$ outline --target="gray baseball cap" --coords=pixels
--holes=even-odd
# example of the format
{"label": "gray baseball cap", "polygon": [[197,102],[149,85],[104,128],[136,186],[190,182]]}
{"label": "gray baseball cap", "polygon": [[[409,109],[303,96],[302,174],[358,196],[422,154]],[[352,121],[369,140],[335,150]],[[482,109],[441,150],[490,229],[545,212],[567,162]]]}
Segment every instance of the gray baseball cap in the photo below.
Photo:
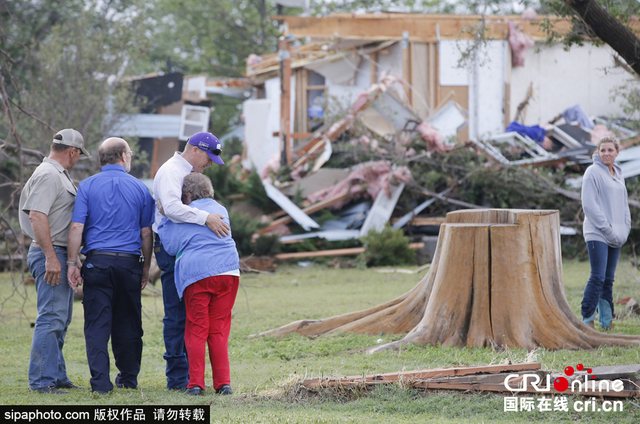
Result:
{"label": "gray baseball cap", "polygon": [[55,134],[53,141],[53,143],[60,144],[72,147],[79,148],[84,156],[91,157],[89,153],[84,147],[84,141],[83,137],[77,130],[71,129],[63,129]]}

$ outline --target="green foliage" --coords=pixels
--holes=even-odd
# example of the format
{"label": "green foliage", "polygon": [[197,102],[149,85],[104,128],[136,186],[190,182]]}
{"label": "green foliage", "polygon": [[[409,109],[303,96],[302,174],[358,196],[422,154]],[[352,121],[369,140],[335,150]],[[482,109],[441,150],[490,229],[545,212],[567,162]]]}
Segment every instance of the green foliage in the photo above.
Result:
{"label": "green foliage", "polygon": [[242,155],[243,151],[243,140],[237,137],[233,137],[225,141],[223,148],[223,151],[221,155],[222,159],[227,163],[231,160],[232,157],[238,155]]}
{"label": "green foliage", "polygon": [[167,71],[167,61],[170,60],[173,71],[179,70],[191,74],[203,72],[211,76],[240,77],[245,70],[245,59],[251,54],[261,55],[275,51],[277,46],[278,29],[277,22],[270,19],[270,15],[276,15],[276,5],[265,0],[249,1],[211,0],[204,2],[197,0],[156,0],[149,17],[154,23],[152,27],[154,44],[150,63],[155,69]]}
{"label": "green foliage", "polygon": [[256,219],[253,219],[245,214],[237,213],[230,211],[229,214],[231,225],[232,236],[236,244],[240,257],[248,256],[253,254],[259,256],[263,256],[274,255],[280,252],[281,246],[278,235],[263,235],[253,240],[253,235],[261,228],[266,226]]}
{"label": "green foliage", "polygon": [[362,255],[368,266],[387,266],[411,264],[415,264],[415,260],[416,254],[415,250],[409,248],[409,239],[403,235],[402,229],[393,229],[387,224],[381,232],[376,232],[375,229],[370,230],[362,240],[365,247],[365,251]]}
{"label": "green foliage", "polygon": [[[229,166],[220,166],[215,164],[205,169],[204,174],[210,178],[214,189],[214,198],[222,204],[228,207],[233,203],[228,198],[229,195],[233,195],[241,193],[243,189],[243,184],[235,175],[231,174]],[[223,155],[225,155],[225,149],[223,149]],[[226,164],[228,159],[224,158]]]}
{"label": "green foliage", "polygon": [[281,252],[281,245],[278,235],[261,235],[253,240],[251,247],[251,253],[257,256],[273,256]]}
{"label": "green foliage", "polygon": [[[110,123],[103,123],[109,103],[115,113],[131,112],[132,108],[127,85],[117,83],[125,74],[128,66],[146,53],[144,10],[131,1],[115,1],[106,6],[104,2],[52,1],[31,9],[25,6],[33,2],[10,2],[14,14],[2,15],[0,43],[9,49],[15,57],[0,55],[0,70],[7,83],[12,102],[12,114],[19,138],[25,147],[47,152],[54,132],[63,128],[75,128],[83,134],[86,146],[90,149],[103,139],[103,132]],[[0,134],[11,134],[8,114],[0,112]],[[98,169],[97,161],[93,160],[93,170]],[[86,167],[86,162],[76,168]],[[12,31],[8,37],[6,29]]]}
{"label": "green foliage", "polygon": [[19,179],[19,164],[17,160],[12,158],[8,158],[0,161],[0,169],[2,169],[0,174],[10,180],[15,181]]}
{"label": "green foliage", "polygon": [[[640,255],[640,209],[633,207],[630,208],[631,218],[631,231],[629,235],[627,243],[623,247],[623,251],[634,256],[636,262],[636,266],[640,266],[640,261],[638,261],[637,256]],[[640,199],[640,179],[636,177],[624,180],[627,187],[629,198],[636,199]]]}
{"label": "green foliage", "polygon": [[326,209],[322,209],[313,216],[314,220],[321,226],[330,220],[335,220],[339,219],[339,217],[333,214],[330,210]]}
{"label": "green foliage", "polygon": [[[307,238],[297,243],[287,244],[282,246],[282,250],[285,252],[309,252],[326,250],[343,249],[357,247],[361,247],[362,245],[361,241],[357,239],[342,240],[336,241],[329,241],[323,238],[315,237],[313,238]],[[318,262],[322,262],[324,258],[314,258],[314,261]]]}
{"label": "green foliage", "polygon": [[[611,95],[611,100],[619,100],[625,117],[626,118],[623,124],[626,127],[637,131],[640,127],[640,91],[637,84],[637,79],[633,78],[623,85],[616,88]],[[617,131],[613,127],[612,131]]]}
{"label": "green foliage", "polygon": [[[218,94],[212,94],[214,95],[209,95],[215,108],[210,117],[210,127],[215,135],[223,135],[228,133],[235,126],[241,124],[240,116],[242,109],[242,103],[245,99],[238,99]],[[238,153],[241,154],[242,150]]]}
{"label": "green foliage", "polygon": [[[582,45],[586,42],[602,43],[579,15],[563,0],[540,0],[540,12],[545,14],[554,15],[571,19],[572,29],[565,35],[561,35],[553,30],[551,22],[547,19],[543,20],[542,27],[546,30],[548,37],[548,42],[551,43],[561,41],[567,49],[575,45]],[[640,4],[635,0],[619,0],[615,1],[603,0],[592,0],[600,5],[612,16],[626,26],[635,22],[637,16],[640,12]]]}
{"label": "green foliage", "polygon": [[258,229],[259,225],[257,221],[244,214],[240,214],[230,211],[229,214],[231,225],[232,236],[236,244],[240,257],[251,255],[252,251],[251,246],[252,242],[251,238]]}
{"label": "green foliage", "polygon": [[260,177],[254,168],[247,177],[246,182],[241,188],[241,192],[247,195],[250,202],[259,207],[266,213],[276,212],[279,208],[267,195],[266,190],[265,190]]}

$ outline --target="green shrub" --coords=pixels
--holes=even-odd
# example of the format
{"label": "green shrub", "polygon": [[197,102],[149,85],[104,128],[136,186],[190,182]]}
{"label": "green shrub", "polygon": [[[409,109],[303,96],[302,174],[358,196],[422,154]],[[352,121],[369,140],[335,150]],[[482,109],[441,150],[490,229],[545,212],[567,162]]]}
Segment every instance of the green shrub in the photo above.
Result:
{"label": "green shrub", "polygon": [[259,207],[266,214],[274,212],[280,209],[278,205],[269,198],[264,187],[261,179],[254,168],[247,177],[245,184],[240,189],[241,192],[247,195],[249,202]]}
{"label": "green shrub", "polygon": [[259,229],[267,225],[262,223],[257,219],[253,219],[247,215],[230,211],[229,216],[231,223],[232,236],[236,244],[240,257],[248,256],[252,254],[258,256],[265,256],[280,253],[281,249],[281,244],[277,235],[263,235],[254,240],[252,237]]}
{"label": "green shrub", "polygon": [[387,223],[383,230],[378,233],[374,229],[370,230],[366,236],[361,239],[365,247],[365,252],[361,255],[368,266],[386,266],[415,264],[416,252],[409,247],[409,239],[405,237],[401,229],[394,230]]}

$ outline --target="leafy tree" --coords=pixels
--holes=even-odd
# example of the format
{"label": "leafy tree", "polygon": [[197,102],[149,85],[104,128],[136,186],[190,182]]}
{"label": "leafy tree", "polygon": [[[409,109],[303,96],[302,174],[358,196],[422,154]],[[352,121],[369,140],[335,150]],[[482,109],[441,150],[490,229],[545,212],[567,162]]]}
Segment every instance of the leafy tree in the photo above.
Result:
{"label": "leafy tree", "polygon": [[[141,10],[132,1],[78,2],[74,1],[32,2],[42,9],[34,11],[20,4],[6,10],[2,17],[7,32],[0,34],[0,42],[8,49],[2,57],[2,75],[8,89],[3,108],[5,113],[0,116],[0,129],[4,134],[13,133],[15,139],[20,134],[25,147],[47,151],[54,130],[69,127],[77,128],[90,146],[102,139],[101,123],[107,112],[107,103],[111,104],[114,111],[127,110],[130,102],[126,100],[127,86],[118,83],[126,73],[129,64],[145,51]],[[27,30],[32,18],[38,28]]]}
{"label": "leafy tree", "polygon": [[154,25],[152,37],[154,42],[151,59],[157,69],[168,70],[178,70],[188,73],[203,73],[231,77],[240,77],[246,68],[245,60],[251,53],[259,55],[276,51],[277,45],[278,29],[277,24],[268,17],[276,13],[275,4],[262,0],[242,0],[238,1],[226,0],[156,0],[151,15]]}
{"label": "leafy tree", "polygon": [[542,0],[543,11],[561,16],[570,18],[572,22],[572,29],[566,36],[562,37],[550,30],[551,40],[562,38],[566,45],[581,44],[588,38],[598,39],[612,47],[636,73],[640,74],[640,41],[633,31],[633,27],[637,27],[637,21],[636,17],[640,11],[640,3],[635,0],[619,0],[614,2],[605,0]]}

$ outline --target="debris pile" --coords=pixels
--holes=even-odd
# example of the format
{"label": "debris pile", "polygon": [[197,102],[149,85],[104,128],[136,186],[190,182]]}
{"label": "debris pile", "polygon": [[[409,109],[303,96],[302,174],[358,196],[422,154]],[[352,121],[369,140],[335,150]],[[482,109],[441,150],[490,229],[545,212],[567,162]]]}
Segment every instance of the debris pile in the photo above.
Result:
{"label": "debris pile", "polygon": [[[590,163],[598,138],[613,130],[620,139],[631,146],[639,138],[637,133],[617,123],[587,116],[579,105],[570,106],[550,122],[542,126],[525,126],[514,120],[505,132],[476,140],[460,140],[459,132],[468,125],[468,112],[453,100],[446,101],[424,119],[407,103],[400,77],[388,73],[359,96],[333,121],[324,113],[324,123],[314,132],[294,140],[290,164],[281,163],[287,156],[282,150],[272,154],[259,170],[266,195],[283,210],[279,213],[262,219],[268,223],[259,230],[259,235],[278,234],[285,251],[276,257],[286,259],[360,254],[363,247],[336,246],[323,252],[308,244],[295,245],[305,240],[323,240],[330,243],[361,239],[372,229],[379,232],[386,225],[393,225],[393,229],[405,228],[415,246],[432,246],[425,238],[436,236],[446,213],[459,208],[483,208],[494,207],[563,209],[562,222],[574,228],[561,227],[562,234],[575,234],[581,222],[575,220],[579,207],[579,195],[564,175],[581,174]],[[482,173],[500,173],[492,177],[509,187],[506,191],[518,192],[519,199],[487,192],[489,178]],[[621,152],[621,159],[629,164],[625,169],[640,169],[640,145]],[[251,158],[254,141],[245,138],[243,158]],[[428,260],[433,253],[433,246],[424,252]],[[550,171],[534,172],[532,167],[544,167]],[[564,167],[565,171],[559,178],[554,171]],[[524,114],[527,106],[526,100],[518,109]],[[557,193],[565,195],[562,201],[557,199]]]}

